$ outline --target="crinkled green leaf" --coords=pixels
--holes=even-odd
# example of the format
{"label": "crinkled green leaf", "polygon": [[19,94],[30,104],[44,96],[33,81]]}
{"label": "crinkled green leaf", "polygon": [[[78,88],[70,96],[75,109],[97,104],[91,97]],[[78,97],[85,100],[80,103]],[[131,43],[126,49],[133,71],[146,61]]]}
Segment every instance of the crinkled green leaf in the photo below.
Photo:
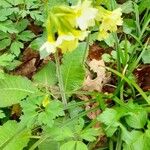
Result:
{"label": "crinkled green leaf", "polygon": [[52,61],[50,62],[46,65],[38,72],[33,76],[33,80],[34,82],[39,84],[40,85],[47,86],[45,87],[50,86],[56,84],[57,80],[56,74],[56,70],[55,63],[53,63]]}
{"label": "crinkled green leaf", "polygon": [[47,38],[42,37],[38,37],[40,38],[37,38],[31,42],[30,47],[35,50],[39,50],[40,48],[44,43],[46,39]]}
{"label": "crinkled green leaf", "polygon": [[148,135],[148,131],[147,129],[145,133],[144,133],[140,131],[134,130],[130,131],[132,132],[127,131],[123,126],[122,128],[122,139],[125,143],[124,142],[124,146],[123,150],[149,150],[150,144],[149,142],[150,138],[149,133]]}
{"label": "crinkled green leaf", "polygon": [[86,45],[85,43],[81,43],[77,49],[71,52],[69,52],[64,55],[61,67],[62,76],[64,85],[64,88],[65,92],[69,92],[77,90],[80,88],[81,88],[84,78],[85,74],[84,66],[83,68],[82,62],[84,58],[85,50],[85,45]]}
{"label": "crinkled green leaf", "polygon": [[118,6],[122,9],[122,12],[128,14],[134,11],[133,6],[133,2],[130,0],[127,1],[121,5]]}
{"label": "crinkled green leaf", "polygon": [[89,128],[91,129],[83,130],[81,134],[81,138],[87,141],[88,141],[92,142],[95,141],[97,136],[100,135],[99,129],[97,128]]}
{"label": "crinkled green leaf", "polygon": [[147,50],[146,50],[142,56],[142,59],[144,64],[150,64],[150,48]]}
{"label": "crinkled green leaf", "polygon": [[21,150],[26,146],[29,141],[30,135],[31,135],[31,131],[29,129],[23,128],[20,126],[20,124],[15,121],[10,121],[6,122],[3,126],[0,126],[0,149],[7,150]]}
{"label": "crinkled green leaf", "polygon": [[17,8],[2,8],[4,9],[0,9],[1,14],[0,19],[0,21],[4,21],[8,19],[6,18],[11,15],[13,13],[19,9]]}
{"label": "crinkled green leaf", "polygon": [[6,33],[8,32],[9,33],[18,33],[18,30],[16,29],[15,28],[12,21],[10,20],[8,20],[4,22],[0,22],[0,31],[2,31]]}
{"label": "crinkled green leaf", "polygon": [[22,120],[27,123],[29,127],[33,125],[34,124],[42,125],[42,124],[46,125],[50,127],[52,127],[54,123],[54,119],[59,116],[63,116],[64,114],[63,107],[62,103],[56,100],[54,101],[49,101],[49,102],[46,107],[43,106],[43,102],[45,98],[45,97],[41,96],[43,97],[37,97],[25,100],[21,102],[21,106],[23,109],[24,116],[23,114],[22,119]]}
{"label": "crinkled green leaf", "polygon": [[22,32],[18,35],[18,39],[26,42],[29,41],[35,37],[34,33],[33,33],[30,31],[27,30]]}
{"label": "crinkled green leaf", "polygon": [[38,89],[33,85],[31,81],[24,77],[18,76],[9,75],[5,75],[5,77],[4,79],[0,79],[0,107],[5,107],[10,106],[14,104],[18,103],[24,98],[29,95],[32,95],[37,93],[38,91]]}
{"label": "crinkled green leaf", "polygon": [[112,58],[110,54],[105,53],[102,55],[102,59],[106,62],[112,62]]}
{"label": "crinkled green leaf", "polygon": [[55,125],[52,127],[48,127],[44,128],[44,133],[50,136],[50,138],[54,140],[55,141],[64,141],[65,139],[72,138],[74,137],[74,133],[72,131],[69,127],[58,127]]}
{"label": "crinkled green leaf", "polygon": [[1,55],[0,58],[0,66],[4,66],[2,67],[9,65],[12,61],[14,59],[14,55],[5,53],[6,54]]}
{"label": "crinkled green leaf", "polygon": [[33,18],[35,20],[39,21],[44,22],[44,17],[41,12],[42,11],[31,11],[30,14],[31,18]]}
{"label": "crinkled green leaf", "polygon": [[11,50],[11,54],[12,52],[15,56],[19,56],[20,53],[22,48],[24,47],[23,43],[22,43],[18,41],[14,41],[11,45],[10,50]]}
{"label": "crinkled green leaf", "polygon": [[11,39],[9,38],[4,38],[6,39],[2,39],[0,42],[0,50],[3,50],[4,49],[11,44]]}
{"label": "crinkled green leaf", "polygon": [[20,32],[26,29],[28,25],[29,21],[26,19],[22,19],[21,21],[16,24],[16,27],[19,32]]}
{"label": "crinkled green leaf", "polygon": [[147,121],[147,112],[144,110],[139,110],[141,111],[130,112],[128,113],[129,115],[125,117],[125,119],[128,125],[133,128],[138,129],[143,128],[145,125]]}

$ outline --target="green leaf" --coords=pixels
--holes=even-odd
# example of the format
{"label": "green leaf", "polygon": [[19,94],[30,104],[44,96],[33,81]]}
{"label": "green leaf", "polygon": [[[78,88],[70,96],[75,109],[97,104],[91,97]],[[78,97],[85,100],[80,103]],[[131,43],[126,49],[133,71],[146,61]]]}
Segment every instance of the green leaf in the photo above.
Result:
{"label": "green leaf", "polygon": [[24,0],[7,0],[7,2],[14,6],[16,6],[20,4],[23,4],[24,2]]}
{"label": "green leaf", "polygon": [[0,79],[4,79],[4,73],[3,69],[0,69]]}
{"label": "green leaf", "polygon": [[60,101],[58,101],[54,100],[56,101],[51,101],[47,106],[45,109],[45,111],[39,114],[38,119],[39,123],[42,123],[48,125],[49,127],[53,127],[52,126],[54,122],[53,121],[56,117],[60,116],[64,116],[63,105]]}
{"label": "green leaf", "polygon": [[0,149],[7,150],[21,150],[25,147],[26,147],[30,137],[31,131],[25,128],[26,129],[21,128],[19,124],[15,121],[10,121],[6,122],[3,126],[0,126]]}
{"label": "green leaf", "polygon": [[9,21],[1,22],[0,23],[0,31],[2,31],[6,33],[8,32],[9,33],[18,33],[18,32],[17,28],[16,30],[12,21],[8,20]]}
{"label": "green leaf", "polygon": [[[51,101],[48,99],[47,99],[47,96],[43,97],[43,96],[39,97],[36,97],[25,100],[21,102],[21,106],[23,109],[23,111],[24,115],[23,115],[21,120],[22,120],[28,124],[28,127],[32,126],[34,124],[42,125],[42,124],[46,125],[50,127],[52,127],[54,123],[54,119],[59,116],[63,116],[64,114],[63,108],[63,104],[59,101],[55,100],[56,101]],[[48,102],[46,106],[43,106],[43,102],[45,99],[45,97],[48,101]]]}
{"label": "green leaf", "polygon": [[56,72],[56,68],[55,63],[53,63],[52,61],[50,62],[46,65],[38,72],[33,76],[33,80],[34,82],[39,84],[40,85],[46,86],[46,87],[51,85],[55,85],[57,81]]}
{"label": "green leaf", "polygon": [[81,138],[87,141],[88,141],[92,142],[96,140],[96,136],[98,136],[99,135],[100,137],[99,129],[97,128],[89,128],[91,129],[83,130],[81,134]]}
{"label": "green leaf", "polygon": [[0,50],[3,50],[4,49],[11,44],[11,39],[9,38],[7,38],[0,41]]}
{"label": "green leaf", "polygon": [[89,44],[91,45],[96,41],[98,36],[98,32],[94,32],[93,34],[92,32],[89,38]]}
{"label": "green leaf", "polygon": [[110,34],[108,38],[104,40],[109,47],[113,47],[115,43],[115,40],[113,34]]}
{"label": "green leaf", "polygon": [[28,31],[24,31],[22,32],[18,35],[18,39],[23,41],[27,42],[34,38],[35,37],[34,33],[31,33],[33,32],[26,30]]}
{"label": "green leaf", "polygon": [[96,4],[99,5],[103,5],[109,9],[110,11],[111,7],[111,4],[109,0],[96,0]]}
{"label": "green leaf", "polygon": [[24,47],[23,43],[22,43],[18,41],[14,41],[11,45],[10,50],[12,51],[10,52],[17,56],[19,56],[20,52],[21,52],[21,48],[23,48]]}
{"label": "green leaf", "polygon": [[[6,18],[11,15],[15,10],[16,12],[15,8],[2,8],[4,9],[0,9],[1,14],[0,19],[0,21],[4,21],[8,19]],[[17,9],[17,8],[16,7],[16,9]]]}
{"label": "green leaf", "polygon": [[35,50],[39,50],[41,46],[45,43],[46,39],[45,37],[41,37],[37,38],[31,42],[30,47]]}
{"label": "green leaf", "polygon": [[84,78],[85,74],[85,71],[83,66],[82,63],[84,57],[85,51],[85,45],[86,45],[85,43],[81,43],[77,49],[71,52],[66,53],[63,58],[63,64],[61,65],[62,79],[63,77],[64,88],[65,92],[68,92],[78,90],[80,88],[81,88]]}
{"label": "green leaf", "polygon": [[111,137],[117,129],[119,125],[119,122],[120,116],[115,109],[106,108],[104,112],[97,117],[98,121],[103,122],[106,126],[105,130],[108,137]]}
{"label": "green leaf", "polygon": [[140,14],[146,9],[150,9],[150,1],[148,0],[142,0],[140,4],[139,5],[139,10]]}
{"label": "green leaf", "polygon": [[39,150],[50,150],[48,149],[53,150],[60,150],[60,146],[59,142],[51,141],[46,140],[46,141],[43,142],[38,146]]}
{"label": "green leaf", "polygon": [[0,66],[4,66],[2,67],[7,66],[12,62],[13,58],[14,60],[14,55],[5,53],[6,54],[1,55],[0,58]]}
{"label": "green leaf", "polygon": [[5,75],[5,77],[4,79],[0,79],[0,107],[5,107],[10,106],[14,104],[18,103],[24,98],[28,95],[33,95],[37,93],[38,91],[38,89],[33,85],[31,81],[24,77],[19,76]]}
{"label": "green leaf", "polygon": [[134,8],[133,10],[133,2],[130,0],[128,1],[127,1],[121,5],[118,6],[122,9],[122,11],[123,13],[128,14],[132,12],[133,12]]}
{"label": "green leaf", "polygon": [[30,14],[31,18],[33,18],[35,20],[39,21],[44,22],[44,18],[41,11],[37,11],[35,10],[36,11],[31,11]]}
{"label": "green leaf", "polygon": [[16,29],[20,32],[24,31],[27,27],[29,22],[27,19],[22,19],[21,21],[16,24]]}
{"label": "green leaf", "polygon": [[0,31],[0,40],[6,39],[7,37],[7,39],[11,37],[10,36],[9,33],[5,33],[2,31]]}
{"label": "green leaf", "polygon": [[6,7],[11,7],[11,4],[5,0],[1,0],[0,6],[3,7],[8,8]]}
{"label": "green leaf", "polygon": [[70,141],[66,143],[61,146],[60,150],[88,150],[87,146],[82,142],[80,141]]}
{"label": "green leaf", "polygon": [[149,130],[145,130],[147,131],[144,133],[140,131],[132,130],[131,132],[127,131],[123,126],[122,128],[122,139],[125,143],[124,142],[124,146],[123,150],[149,150],[150,144],[149,142],[150,138],[149,134]]}
{"label": "green leaf", "polygon": [[128,114],[130,115],[125,118],[128,125],[133,128],[138,129],[143,128],[147,121],[147,112],[143,110],[144,111],[140,110],[142,111],[135,112],[131,112]]}
{"label": "green leaf", "polygon": [[112,62],[112,56],[109,54],[105,53],[102,55],[102,59],[106,62]]}
{"label": "green leaf", "polygon": [[120,118],[126,115],[127,110],[123,107],[116,107],[112,108],[106,108],[104,112],[97,117],[97,120],[103,123],[104,123],[105,126],[104,127],[106,133],[108,137],[111,137],[113,135],[120,125]]}
{"label": "green leaf", "polygon": [[65,126],[66,127],[59,127],[54,124],[54,126],[52,127],[48,127],[44,128],[44,134],[46,134],[50,136],[50,139],[53,139],[55,141],[63,141],[69,138],[73,138],[74,136],[73,132],[72,131],[69,127]]}
{"label": "green leaf", "polygon": [[135,31],[136,27],[135,21],[132,19],[124,19],[123,26],[123,31],[124,33],[129,34],[134,31]]}
{"label": "green leaf", "polygon": [[146,50],[142,56],[142,60],[144,64],[150,64],[150,48],[147,50]]}

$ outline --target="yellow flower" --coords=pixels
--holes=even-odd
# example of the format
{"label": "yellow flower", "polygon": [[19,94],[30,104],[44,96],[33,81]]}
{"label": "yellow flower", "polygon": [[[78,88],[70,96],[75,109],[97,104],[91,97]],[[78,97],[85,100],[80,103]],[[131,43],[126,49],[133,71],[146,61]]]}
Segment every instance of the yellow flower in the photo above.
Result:
{"label": "yellow flower", "polygon": [[72,40],[66,41],[68,40],[63,41],[61,45],[58,47],[61,49],[62,53],[66,53],[66,52],[74,50],[76,47],[77,49],[78,43],[78,39],[74,39]]}
{"label": "yellow flower", "polygon": [[45,107],[50,103],[48,95],[47,94],[42,102],[43,107]]}
{"label": "yellow flower", "polygon": [[104,16],[102,21],[101,28],[105,30],[112,31],[113,32],[117,30],[117,25],[122,25],[122,21],[121,14],[122,16],[121,9],[122,8],[119,8],[109,13],[108,15]]}
{"label": "yellow flower", "polygon": [[[40,54],[41,58],[44,58],[50,54],[56,52],[57,48],[59,48],[61,49],[63,53],[74,50],[78,45],[79,40],[80,41],[83,41],[88,35],[89,31],[86,31],[86,29],[90,26],[95,24],[95,19],[94,21],[97,11],[97,9],[92,8],[91,3],[90,1],[86,0],[81,4],[80,2],[80,5],[74,7],[62,6],[57,6],[53,8],[49,14],[49,16],[46,25],[48,37],[47,38],[47,42],[44,43],[40,49]],[[84,30],[84,31],[77,29],[77,27],[79,27]],[[78,6],[82,5],[81,6],[81,7]]]}
{"label": "yellow flower", "polygon": [[88,34],[88,32],[86,31],[72,30],[71,32],[67,34],[66,32],[66,34],[64,33],[59,34],[59,35],[56,42],[58,46],[62,51],[64,53],[68,51],[71,51],[75,49],[76,47],[77,49],[79,39],[81,41],[83,41]]}
{"label": "yellow flower", "polygon": [[76,11],[76,26],[80,28],[81,30],[85,30],[89,28],[87,27],[94,26],[95,24],[95,18],[98,11],[97,9],[92,7],[91,2],[92,1],[86,0],[82,3],[80,2],[82,1],[79,2],[77,6],[73,6],[72,8]]}
{"label": "yellow flower", "polygon": [[121,17],[122,13],[121,12],[121,8],[118,8],[111,12],[111,11],[106,10],[102,8],[98,10],[101,11],[99,15],[97,16],[97,20],[101,21],[100,29],[99,31],[99,35],[98,39],[101,40],[105,39],[107,38],[109,34],[107,33],[112,32],[118,31],[117,30],[117,26],[123,25],[122,24],[123,22]]}

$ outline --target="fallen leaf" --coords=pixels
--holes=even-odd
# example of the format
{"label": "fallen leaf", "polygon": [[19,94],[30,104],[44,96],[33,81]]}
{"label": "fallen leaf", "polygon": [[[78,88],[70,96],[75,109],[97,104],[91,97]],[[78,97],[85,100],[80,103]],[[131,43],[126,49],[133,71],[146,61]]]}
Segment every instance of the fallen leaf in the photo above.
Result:
{"label": "fallen leaf", "polygon": [[38,61],[40,58],[39,53],[37,51],[33,50],[30,48],[26,48],[23,53],[22,55],[22,59],[20,59],[24,62],[26,62],[34,58],[36,58]]}
{"label": "fallen leaf", "polygon": [[150,65],[145,65],[135,70],[134,73],[137,79],[139,86],[145,91],[146,91],[150,90]]}
{"label": "fallen leaf", "polygon": [[36,70],[36,65],[35,67],[36,59],[37,58],[35,58],[31,59],[31,60],[26,62],[22,64],[10,73],[12,73],[12,74],[16,75],[20,75],[25,76],[29,78],[31,78],[33,74]]}
{"label": "fallen leaf", "polygon": [[[98,60],[92,59],[94,60],[90,61],[88,65],[90,69],[90,72],[88,72],[87,76],[83,84],[83,90],[90,91],[96,91],[101,92],[104,85],[106,83],[110,80],[110,73],[107,72],[105,68],[105,65],[103,60]],[[94,76],[95,74],[95,78]]]}
{"label": "fallen leaf", "polygon": [[40,62],[40,57],[38,53],[39,52],[34,51],[30,48],[28,48],[24,50],[21,60],[22,62],[22,64],[13,70],[11,73],[15,75],[20,75],[25,76],[29,78],[33,77],[32,76],[35,72],[39,66]]}
{"label": "fallen leaf", "polygon": [[90,46],[88,58],[91,60],[93,59],[100,60],[102,55],[103,55],[105,50],[98,45],[98,44],[95,43],[91,46]]}

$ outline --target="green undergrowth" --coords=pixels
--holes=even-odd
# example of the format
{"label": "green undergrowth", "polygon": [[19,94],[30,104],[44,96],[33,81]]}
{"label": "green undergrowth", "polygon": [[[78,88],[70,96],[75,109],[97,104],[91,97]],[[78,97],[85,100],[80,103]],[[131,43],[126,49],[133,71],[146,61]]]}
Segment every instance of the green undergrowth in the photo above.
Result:
{"label": "green undergrowth", "polygon": [[[77,4],[78,0],[1,0],[0,5],[0,10],[1,14],[0,19],[0,150],[94,150],[100,150],[104,149],[113,150],[150,150],[150,120],[149,116],[150,108],[150,91],[145,91],[138,85],[138,80],[133,72],[141,65],[149,65],[150,61],[150,43],[149,39],[150,29],[150,0],[97,0],[92,1],[93,5],[97,4],[102,6],[108,10],[114,10],[119,7],[122,9],[123,25],[119,27],[118,31],[110,33],[110,36],[102,41],[97,40],[98,27],[93,27],[88,37],[83,42],[79,41],[78,47],[74,50],[63,54],[63,56],[57,52],[54,54],[53,58],[46,63],[42,63],[42,67],[40,66],[30,79],[24,76],[13,74],[14,70],[23,63],[21,59],[25,50],[29,48],[37,53],[46,40],[45,20],[53,7],[58,6],[69,6]],[[98,43],[99,47],[112,50],[108,53],[104,52],[102,58],[106,65],[104,68],[110,73],[112,78],[115,78],[114,90],[113,93],[90,91],[85,91],[82,89],[88,68],[88,63],[87,58],[89,47],[94,43]],[[100,112],[94,119],[90,119],[89,114],[93,113],[98,111]],[[97,103],[95,107],[85,108],[91,104]],[[88,100],[80,100],[85,96]],[[111,107],[108,102],[108,101],[111,101]],[[33,30],[37,27],[37,31]]]}

